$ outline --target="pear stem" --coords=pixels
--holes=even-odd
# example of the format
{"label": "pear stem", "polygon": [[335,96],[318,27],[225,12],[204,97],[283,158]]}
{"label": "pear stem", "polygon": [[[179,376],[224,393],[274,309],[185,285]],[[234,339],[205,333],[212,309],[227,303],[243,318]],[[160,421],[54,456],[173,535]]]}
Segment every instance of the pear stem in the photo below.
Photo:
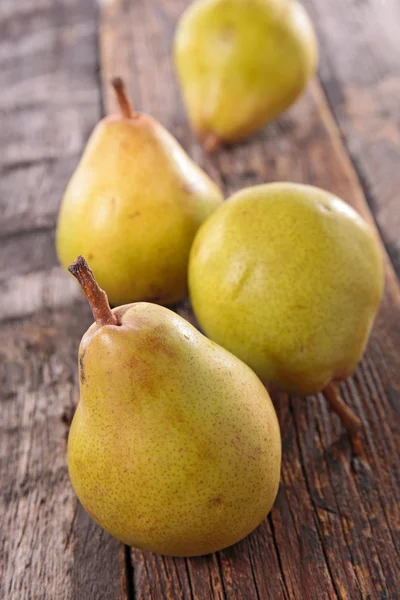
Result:
{"label": "pear stem", "polygon": [[98,285],[93,273],[83,256],[78,256],[76,260],[68,267],[69,272],[77,279],[88,300],[95,320],[99,326],[108,325],[119,325],[117,318],[111,311],[106,293]]}
{"label": "pear stem", "polygon": [[212,133],[207,133],[203,138],[203,145],[206,152],[211,154],[213,153],[219,149],[222,143],[222,141],[216,134]]}
{"label": "pear stem", "polygon": [[360,419],[355,414],[343,401],[338,392],[336,385],[331,383],[326,386],[322,392],[323,395],[329,404],[330,408],[339,416],[344,426],[349,433],[354,433],[363,427]]}
{"label": "pear stem", "polygon": [[137,117],[137,113],[136,113],[130,100],[127,94],[124,82],[121,77],[116,77],[112,79],[111,83],[114,89],[121,113],[124,118],[132,119]]}

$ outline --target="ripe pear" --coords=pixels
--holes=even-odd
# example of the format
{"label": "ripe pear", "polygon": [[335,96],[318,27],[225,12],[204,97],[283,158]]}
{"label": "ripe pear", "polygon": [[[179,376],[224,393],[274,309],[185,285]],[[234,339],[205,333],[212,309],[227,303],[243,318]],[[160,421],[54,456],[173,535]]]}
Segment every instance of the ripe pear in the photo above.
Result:
{"label": "ripe pear", "polygon": [[[379,244],[372,230],[356,211],[334,195],[315,187],[290,183],[273,183],[248,188],[232,196],[200,228],[193,244],[189,265],[189,287],[193,308],[200,325],[208,336],[246,362],[263,381],[282,391],[299,395],[313,394],[325,390],[333,409],[340,413],[346,409],[331,387],[352,374],[364,351],[383,292],[383,269]],[[355,429],[360,423],[343,414],[345,426]]]}
{"label": "ripe pear", "polygon": [[84,335],[79,349],[80,399],[71,427],[68,444],[68,467],[73,486],[84,507],[92,518],[111,534],[126,544],[168,555],[185,556],[206,554],[233,544],[255,529],[271,509],[278,490],[281,456],[280,430],[274,409],[266,389],[251,369],[233,355],[206,338],[185,320],[166,308],[151,303],[134,303],[110,310],[104,292],[98,287],[88,266],[81,256],[70,268],[81,284],[90,302],[96,321]]}
{"label": "ripe pear", "polygon": [[187,294],[187,266],[190,247],[198,227],[223,199],[217,187],[203,171],[195,165],[175,139],[152,117],[134,111],[126,95],[122,81],[116,78],[113,82],[122,114],[105,117],[95,128],[80,162],[67,188],[59,214],[56,243],[59,260],[66,269],[78,254],[85,254],[90,260],[99,283],[106,291],[112,304],[117,305],[132,301],[145,300],[168,304],[178,301]]}
{"label": "ripe pear", "polygon": [[222,143],[238,142],[259,129],[293,104],[315,72],[317,61],[317,41],[312,24],[303,7],[296,0],[197,0],[191,4],[181,18],[176,31],[174,50],[176,68],[188,114],[193,127],[208,150],[213,150]]}

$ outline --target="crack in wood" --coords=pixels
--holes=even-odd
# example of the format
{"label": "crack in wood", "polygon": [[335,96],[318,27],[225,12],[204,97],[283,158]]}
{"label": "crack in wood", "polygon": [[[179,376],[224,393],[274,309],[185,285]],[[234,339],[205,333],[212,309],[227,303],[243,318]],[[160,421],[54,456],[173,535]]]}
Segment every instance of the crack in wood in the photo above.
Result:
{"label": "crack in wood", "polygon": [[132,560],[130,547],[125,545],[124,548],[125,552],[125,556],[126,584],[127,600],[135,600],[136,598],[135,594],[134,577],[134,570]]}
{"label": "crack in wood", "polygon": [[271,530],[273,542],[277,558],[283,586],[284,598],[288,600],[290,599],[290,596],[288,590],[286,579],[283,567],[283,562],[280,555],[279,546],[276,537],[275,532],[275,528],[271,514],[267,517],[269,522]]}
{"label": "crack in wood", "polygon": [[188,581],[189,588],[190,592],[190,600],[195,600],[195,596],[194,594],[193,587],[190,575],[188,564],[188,559],[184,558],[185,571]]}
{"label": "crack in wood", "polygon": [[[298,450],[300,464],[304,480],[311,503],[314,508],[314,513],[313,517],[316,524],[316,531],[317,531],[327,570],[328,570],[332,586],[337,599],[340,600],[339,592],[331,568],[329,560],[324,543],[324,539],[322,534],[319,520],[317,507],[314,499],[314,495],[310,484],[304,463],[304,459],[299,437],[298,427],[295,427],[295,438]],[[296,423],[295,415],[294,415],[292,398],[289,395],[289,404],[292,414],[294,423]]]}
{"label": "crack in wood", "polygon": [[67,534],[65,542],[65,550],[69,547],[74,528],[77,515],[79,507],[79,502],[76,498],[76,504],[73,515],[70,525],[70,528]]}

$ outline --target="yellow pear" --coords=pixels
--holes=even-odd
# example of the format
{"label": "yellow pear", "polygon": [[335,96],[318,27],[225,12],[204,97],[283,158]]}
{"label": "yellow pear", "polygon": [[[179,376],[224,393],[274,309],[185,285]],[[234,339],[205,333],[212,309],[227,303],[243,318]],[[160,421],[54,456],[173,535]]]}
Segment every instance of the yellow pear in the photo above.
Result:
{"label": "yellow pear", "polygon": [[168,555],[185,556],[206,554],[233,544],[255,529],[271,509],[278,490],[281,458],[280,432],[275,412],[265,387],[249,367],[225,350],[203,336],[185,320],[166,308],[148,303],[134,303],[110,310],[106,295],[97,285],[86,262],[80,256],[70,269],[80,282],[90,302],[96,321],[84,335],[79,349],[80,399],[71,427],[68,444],[68,467],[73,486],[84,507],[96,522],[118,539],[135,547]]}
{"label": "yellow pear", "polygon": [[116,78],[113,82],[122,114],[104,118],[95,128],[80,162],[67,188],[59,214],[56,243],[59,260],[66,269],[78,254],[85,254],[90,260],[99,283],[106,291],[113,305],[140,300],[149,300],[163,304],[172,304],[187,294],[187,264],[191,244],[198,227],[222,200],[220,191],[204,172],[195,165],[175,139],[152,117],[134,111],[127,99],[122,81]]}
{"label": "yellow pear", "polygon": [[259,129],[293,104],[303,90],[315,71],[317,62],[317,43],[312,24],[303,7],[296,0],[197,0],[191,4],[181,18],[175,36],[175,62],[185,102],[192,125],[207,149],[212,150],[224,142],[238,142]]}
{"label": "yellow pear", "polygon": [[301,395],[312,394],[327,389],[330,403],[336,403],[330,386],[347,378],[354,370],[365,348],[383,292],[383,270],[380,249],[376,238],[369,226],[350,206],[332,194],[314,187],[290,183],[274,183],[248,188],[232,196],[201,227],[194,241],[189,262],[189,288],[194,311],[201,326],[209,337],[245,361],[264,381],[283,391]]}

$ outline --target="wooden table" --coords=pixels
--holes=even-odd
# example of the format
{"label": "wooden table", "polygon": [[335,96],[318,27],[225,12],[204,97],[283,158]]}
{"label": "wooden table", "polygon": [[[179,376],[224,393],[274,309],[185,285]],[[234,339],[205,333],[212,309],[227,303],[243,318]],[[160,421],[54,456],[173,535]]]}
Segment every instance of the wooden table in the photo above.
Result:
{"label": "wooden table", "polygon": [[[394,268],[400,270],[400,2],[396,0],[305,0],[319,33],[321,52],[319,76],[294,108],[247,143],[205,157],[187,125],[170,57],[174,26],[187,0],[74,0],[0,0],[0,39],[1,297],[0,301],[1,329],[0,597],[5,600],[228,599],[395,599],[400,597],[400,348],[400,289]],[[98,528],[79,506],[69,482],[66,464],[66,439],[78,392],[77,355],[79,340],[92,318],[76,283],[59,268],[54,249],[54,225],[62,194],[94,124],[115,105],[107,82],[115,74],[125,77],[136,107],[151,113],[172,131],[188,151],[222,186],[227,194],[246,185],[275,180],[291,180],[319,185],[343,197],[378,227],[390,259],[386,255],[386,292],[367,352],[355,375],[342,386],[343,397],[362,419],[365,437],[357,453],[336,417],[331,417],[322,398],[281,400],[277,407],[283,435],[283,464],[280,491],[272,513],[257,531],[235,546],[215,555],[193,559],[170,559],[126,548]]]}

